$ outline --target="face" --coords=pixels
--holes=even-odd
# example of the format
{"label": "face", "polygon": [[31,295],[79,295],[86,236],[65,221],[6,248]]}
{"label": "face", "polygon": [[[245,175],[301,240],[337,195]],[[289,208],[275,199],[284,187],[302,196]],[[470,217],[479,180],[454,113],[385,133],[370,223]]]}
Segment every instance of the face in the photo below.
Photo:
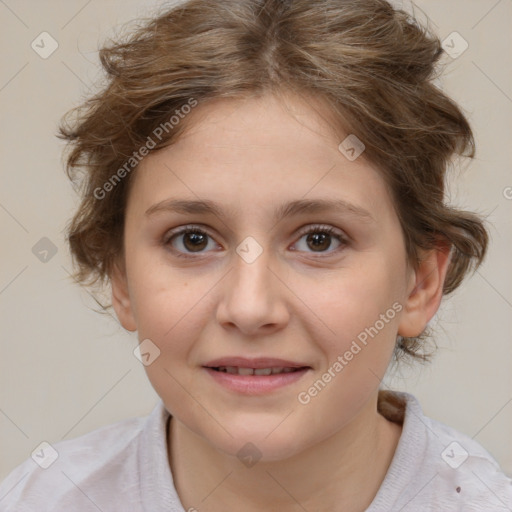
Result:
{"label": "face", "polygon": [[[151,383],[176,421],[222,452],[234,454],[248,442],[254,442],[268,461],[288,457],[324,440],[358,420],[377,391],[393,351],[397,333],[408,314],[407,302],[416,278],[407,265],[403,234],[388,191],[379,171],[364,160],[364,154],[350,162],[337,147],[348,134],[336,133],[312,105],[292,96],[268,96],[243,100],[216,100],[191,112],[186,133],[173,145],[146,157],[136,170],[126,210],[124,270],[113,279],[114,307],[125,328],[138,331],[139,341],[151,339],[151,358],[160,353],[146,368]],[[333,203],[327,207],[285,208],[298,201]],[[186,206],[187,201],[214,203],[215,211],[198,204]],[[172,200],[181,202],[181,208],[173,208]]]}

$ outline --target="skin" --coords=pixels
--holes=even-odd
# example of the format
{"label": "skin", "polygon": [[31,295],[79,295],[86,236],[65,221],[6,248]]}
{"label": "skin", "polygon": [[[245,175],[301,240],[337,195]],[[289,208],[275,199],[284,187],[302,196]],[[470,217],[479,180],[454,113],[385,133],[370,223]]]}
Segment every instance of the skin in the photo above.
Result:
{"label": "skin", "polygon": [[[403,235],[390,195],[380,172],[361,156],[350,162],[337,148],[347,134],[334,127],[323,104],[291,94],[245,99],[218,99],[195,108],[185,121],[187,129],[178,142],[145,158],[135,173],[127,205],[124,238],[125,255],[112,276],[113,305],[124,328],[138,332],[139,340],[149,339],[160,349],[160,356],[146,368],[150,381],[172,415],[168,435],[170,464],[176,488],[186,510],[192,507],[202,511],[237,510],[242,502],[245,511],[335,510],[360,511],[369,506],[384,479],[401,434],[401,427],[377,413],[378,387],[391,359],[397,334],[416,337],[439,308],[448,261],[448,250],[440,248],[423,254],[415,270],[407,261]],[[312,369],[297,382],[261,396],[241,395],[219,386],[202,367],[207,361],[223,356],[274,357],[307,363]],[[366,328],[373,325],[396,302],[403,308],[306,406],[298,402],[298,393],[308,390]],[[363,219],[345,212],[305,213],[275,222],[271,217],[277,205],[303,199],[342,199],[367,211],[371,217]],[[169,198],[216,201],[226,212],[225,218],[210,214],[180,214],[168,211],[144,215],[150,207]],[[330,226],[349,239],[342,245],[333,235],[319,250],[299,228]],[[169,239],[169,229],[199,224],[209,235],[197,253],[186,234]],[[250,235],[264,250],[250,265],[236,253],[237,246]],[[252,467],[246,467],[235,454],[249,441],[257,446],[262,458]],[[178,258],[180,252],[192,258]]]}

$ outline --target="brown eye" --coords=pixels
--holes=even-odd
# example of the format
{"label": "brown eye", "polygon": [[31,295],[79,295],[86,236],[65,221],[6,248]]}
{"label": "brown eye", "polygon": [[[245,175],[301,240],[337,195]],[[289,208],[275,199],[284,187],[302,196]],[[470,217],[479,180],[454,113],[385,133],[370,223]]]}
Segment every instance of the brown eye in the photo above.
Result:
{"label": "brown eye", "polygon": [[193,228],[189,227],[174,231],[167,234],[164,240],[164,245],[170,246],[175,251],[178,256],[186,256],[191,253],[200,253],[205,252],[204,249],[208,246],[210,235],[201,229],[195,227]]}
{"label": "brown eye", "polygon": [[[186,226],[167,233],[163,240],[163,245],[168,246],[177,257],[192,257],[208,252],[208,244],[211,242],[215,248],[215,244],[213,238],[207,232],[196,226]],[[304,247],[295,250],[308,253],[316,253],[319,255],[330,255],[337,252],[342,249],[348,244],[347,240],[343,234],[338,232],[333,228],[329,226],[318,226],[304,230],[299,234],[300,240],[305,239]],[[338,244],[331,250],[333,243]]]}
{"label": "brown eye", "polygon": [[[337,233],[332,227],[326,226],[318,226],[312,229],[310,228],[300,233],[301,239],[305,237],[305,244],[306,249],[298,249],[305,252],[324,253],[330,254],[335,252],[340,246],[343,247],[347,244],[345,237],[341,233]],[[328,251],[331,247],[334,239],[338,245],[334,250]]]}
{"label": "brown eye", "polygon": [[183,243],[187,250],[191,250],[192,252],[199,251],[203,249],[207,246],[207,235],[202,233],[194,232],[187,232],[182,235],[183,237]]}
{"label": "brown eye", "polygon": [[315,251],[318,250],[322,251],[328,249],[331,244],[331,235],[324,232],[315,232],[309,234],[306,239],[306,243],[310,244],[309,247],[314,248]]}

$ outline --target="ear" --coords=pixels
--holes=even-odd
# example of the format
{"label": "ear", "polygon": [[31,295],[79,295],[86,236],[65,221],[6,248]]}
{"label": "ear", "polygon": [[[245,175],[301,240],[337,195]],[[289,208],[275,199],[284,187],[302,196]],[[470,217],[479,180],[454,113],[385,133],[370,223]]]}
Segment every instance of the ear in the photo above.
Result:
{"label": "ear", "polygon": [[122,326],[129,331],[136,331],[137,327],[133,311],[128,287],[126,270],[123,263],[119,262],[116,262],[113,267],[111,278],[112,296],[112,304],[119,320]]}
{"label": "ear", "polygon": [[420,255],[420,261],[417,269],[412,271],[411,282],[398,329],[398,334],[404,337],[415,337],[421,334],[438,309],[443,295],[443,288],[450,259],[450,244],[440,243],[436,248]]}

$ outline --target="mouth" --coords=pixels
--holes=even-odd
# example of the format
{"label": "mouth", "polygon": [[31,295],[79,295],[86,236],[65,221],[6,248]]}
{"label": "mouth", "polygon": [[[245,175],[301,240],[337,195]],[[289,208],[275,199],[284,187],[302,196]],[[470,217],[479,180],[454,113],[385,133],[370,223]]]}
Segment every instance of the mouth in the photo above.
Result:
{"label": "mouth", "polygon": [[282,359],[268,358],[249,359],[238,357],[232,357],[214,360],[202,366],[216,383],[228,390],[247,395],[260,395],[274,391],[294,383],[301,379],[312,367],[302,363]]}
{"label": "mouth", "polygon": [[242,367],[232,366],[221,366],[217,367],[209,367],[215,371],[236,375],[243,375],[247,376],[251,375],[262,376],[266,376],[289,373],[296,372],[310,367],[278,367],[278,366],[263,368]]}

